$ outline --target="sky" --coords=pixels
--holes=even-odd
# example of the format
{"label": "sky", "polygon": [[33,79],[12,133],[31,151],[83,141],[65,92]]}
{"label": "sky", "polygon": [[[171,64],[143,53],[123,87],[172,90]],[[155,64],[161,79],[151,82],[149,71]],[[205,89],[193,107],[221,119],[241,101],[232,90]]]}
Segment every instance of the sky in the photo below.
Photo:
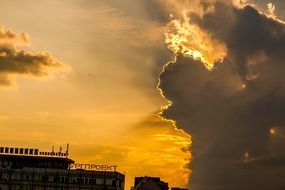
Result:
{"label": "sky", "polygon": [[[163,64],[168,61],[168,56],[160,57],[161,52],[169,55],[163,39],[164,24],[159,21],[160,17],[152,13],[151,5],[142,1],[125,0],[121,2],[93,0],[42,0],[38,1],[28,0],[0,0],[0,42],[1,46],[0,69],[0,97],[1,101],[0,112],[0,142],[2,146],[33,147],[50,150],[53,145],[57,148],[70,144],[70,157],[80,163],[98,163],[117,164],[119,171],[126,174],[126,189],[130,188],[134,181],[134,177],[147,175],[160,176],[174,186],[186,186],[190,169],[186,168],[190,155],[180,149],[189,147],[189,135],[181,131],[176,130],[172,124],[157,117],[160,107],[167,103],[156,88],[160,71]],[[177,180],[171,179],[174,174],[182,177]]]}
{"label": "sky", "polygon": [[188,187],[194,190],[284,189],[285,149],[285,121],[283,116],[285,103],[284,73],[285,24],[285,2],[278,0],[124,0],[117,1],[101,0],[0,0],[0,143],[4,146],[24,146],[50,150],[52,146],[58,147],[70,143],[70,156],[79,163],[117,164],[120,172],[126,173],[126,189],[130,189],[135,176],[159,176],[173,186]]}

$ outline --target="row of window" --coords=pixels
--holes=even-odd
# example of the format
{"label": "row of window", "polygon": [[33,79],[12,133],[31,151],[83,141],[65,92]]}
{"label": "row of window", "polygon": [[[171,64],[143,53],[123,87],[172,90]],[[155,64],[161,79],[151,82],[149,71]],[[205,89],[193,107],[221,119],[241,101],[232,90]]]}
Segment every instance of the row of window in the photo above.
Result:
{"label": "row of window", "polygon": [[12,180],[31,181],[49,182],[52,183],[65,183],[82,184],[86,184],[103,185],[103,184],[112,186],[116,186],[120,187],[122,184],[123,183],[119,180],[114,179],[94,178],[85,177],[75,176],[53,176],[39,175],[35,175],[25,174],[21,175],[20,173],[12,174],[9,177],[9,173],[0,173],[0,179],[4,179],[9,180],[9,178]]}
{"label": "row of window", "polygon": [[125,189],[123,188],[105,187],[88,187],[90,188],[84,187],[63,187],[55,186],[37,185],[26,184],[24,185],[10,185],[12,186],[5,185],[1,185],[0,183],[0,190],[92,190],[96,189],[97,190],[111,190],[115,189],[119,190],[120,189]]}
{"label": "row of window", "polygon": [[68,167],[68,163],[63,162],[59,162],[41,161],[34,162],[32,161],[23,161],[19,162],[17,161],[11,162],[13,161],[1,160],[0,158],[0,169],[7,168],[18,168],[20,169],[24,167],[30,167],[31,169],[36,168],[45,168],[62,169],[67,169]]}

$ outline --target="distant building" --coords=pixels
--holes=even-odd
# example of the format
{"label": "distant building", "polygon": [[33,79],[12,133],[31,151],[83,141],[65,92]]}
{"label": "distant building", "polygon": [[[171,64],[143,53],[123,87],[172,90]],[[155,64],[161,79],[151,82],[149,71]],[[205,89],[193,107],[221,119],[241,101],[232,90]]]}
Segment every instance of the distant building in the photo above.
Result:
{"label": "distant building", "polygon": [[[57,152],[42,152],[37,149],[21,148],[0,147],[0,190],[124,190],[125,182],[125,176],[117,171],[109,171],[113,169],[117,170],[115,166],[87,164],[74,164],[74,161],[68,158],[68,149],[65,153]],[[95,171],[100,170],[102,171]]]}
{"label": "distant building", "polygon": [[146,177],[136,177],[135,179],[135,183],[133,188],[132,186],[132,190],[169,190],[168,183],[161,181],[159,177],[150,177],[144,176]]}

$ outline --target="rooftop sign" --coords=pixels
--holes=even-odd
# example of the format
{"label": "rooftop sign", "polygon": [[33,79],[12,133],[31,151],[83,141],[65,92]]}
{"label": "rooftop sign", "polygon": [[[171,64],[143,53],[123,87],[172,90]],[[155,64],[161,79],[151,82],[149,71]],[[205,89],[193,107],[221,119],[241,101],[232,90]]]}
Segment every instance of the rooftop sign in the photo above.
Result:
{"label": "rooftop sign", "polygon": [[117,171],[117,167],[119,166],[115,165],[106,165],[102,164],[104,165],[92,164],[82,164],[76,163],[74,164],[70,164],[69,168],[72,169],[82,169],[87,170],[104,171]]}

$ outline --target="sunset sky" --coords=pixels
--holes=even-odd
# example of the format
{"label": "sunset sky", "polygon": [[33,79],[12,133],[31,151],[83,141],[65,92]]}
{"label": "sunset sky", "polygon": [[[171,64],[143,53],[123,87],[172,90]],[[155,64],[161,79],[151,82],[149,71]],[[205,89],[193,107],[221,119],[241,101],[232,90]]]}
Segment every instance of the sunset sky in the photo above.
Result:
{"label": "sunset sky", "polygon": [[34,147],[45,150],[70,144],[70,157],[80,163],[117,164],[120,172],[126,173],[126,189],[130,189],[135,176],[159,176],[173,186],[190,187],[194,190],[238,190],[267,189],[280,190],[285,188],[285,116],[285,88],[284,67],[285,53],[285,1],[279,0],[116,0],[0,0],[0,146]]}
{"label": "sunset sky", "polygon": [[[70,143],[70,156],[78,162],[91,163],[102,163],[117,164],[119,171],[126,173],[127,189],[133,183],[134,177],[144,175],[161,176],[165,180],[169,181],[171,185],[186,186],[189,170],[187,166],[189,154],[180,150],[189,146],[189,136],[181,131],[176,131],[171,123],[163,121],[157,117],[160,107],[167,103],[156,88],[158,77],[163,65],[172,56],[160,57],[161,52],[168,52],[164,43],[164,25],[155,19],[149,4],[142,1],[127,0],[115,2],[111,0],[42,0],[38,1],[30,0],[0,0],[0,17],[1,33],[8,30],[20,36],[24,31],[30,40],[26,45],[17,38],[13,43],[18,50],[24,49],[28,52],[37,53],[47,52],[63,66],[55,69],[46,76],[37,76],[36,74],[11,72],[9,83],[1,85],[0,130],[2,146],[27,146],[50,150],[52,146],[59,147]],[[182,176],[178,179],[171,179],[172,175]]]}

